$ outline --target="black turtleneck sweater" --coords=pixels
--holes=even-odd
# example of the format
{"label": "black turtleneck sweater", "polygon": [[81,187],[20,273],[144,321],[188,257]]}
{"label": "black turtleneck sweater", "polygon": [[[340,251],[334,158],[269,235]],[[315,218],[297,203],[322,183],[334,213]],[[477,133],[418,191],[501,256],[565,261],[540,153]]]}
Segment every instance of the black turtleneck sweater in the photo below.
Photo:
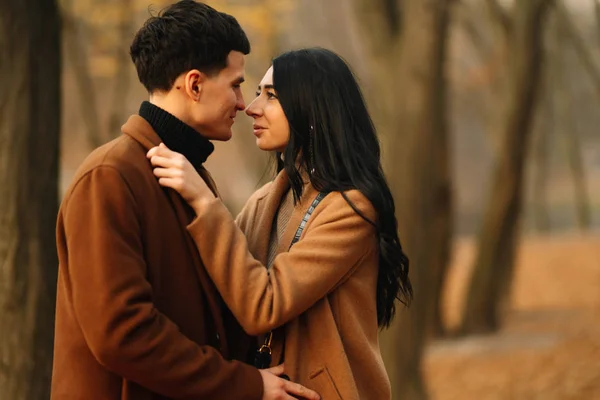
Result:
{"label": "black turtleneck sweater", "polygon": [[139,111],[139,115],[149,123],[161,139],[168,148],[185,156],[197,170],[202,165],[214,150],[214,145],[191,127],[176,117],[159,107],[154,105],[145,100],[141,105]]}

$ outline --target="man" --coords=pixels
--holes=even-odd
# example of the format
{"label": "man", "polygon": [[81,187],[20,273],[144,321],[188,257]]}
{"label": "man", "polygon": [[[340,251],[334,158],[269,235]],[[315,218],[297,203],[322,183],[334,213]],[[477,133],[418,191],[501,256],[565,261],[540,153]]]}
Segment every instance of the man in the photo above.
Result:
{"label": "man", "polygon": [[165,9],[159,16],[150,18],[137,34],[131,46],[131,55],[141,82],[150,93],[150,101],[142,104],[138,115],[131,116],[122,128],[123,135],[93,152],[81,166],[65,196],[58,216],[57,231],[59,269],[52,399],[112,400],[183,399],[262,399],[289,398],[293,395],[318,399],[316,393],[275,376],[283,372],[282,367],[260,371],[240,361],[249,358],[250,340],[227,310],[209,278],[186,228],[194,216],[190,209],[174,191],[161,189],[145,156],[148,150],[162,142],[189,158],[215,192],[214,183],[202,165],[213,150],[210,140],[229,140],[236,112],[245,108],[239,85],[244,81],[244,57],[250,50],[248,39],[234,18],[193,0],[183,0]]}

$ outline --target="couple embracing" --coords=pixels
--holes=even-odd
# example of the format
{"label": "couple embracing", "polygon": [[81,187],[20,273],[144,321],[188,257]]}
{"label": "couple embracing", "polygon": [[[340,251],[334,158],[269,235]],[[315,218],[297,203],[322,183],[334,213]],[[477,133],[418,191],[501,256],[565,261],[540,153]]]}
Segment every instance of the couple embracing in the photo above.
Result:
{"label": "couple embracing", "polygon": [[[99,400],[215,399],[248,400],[305,398],[331,400],[391,400],[390,386],[378,343],[378,330],[388,326],[399,302],[408,303],[413,295],[408,275],[408,261],[399,242],[393,199],[381,168],[379,143],[359,87],[348,65],[333,52],[318,48],[290,51],[275,58],[258,85],[255,98],[246,106],[240,87],[244,80],[245,57],[250,51],[250,43],[235,18],[194,0],[181,0],[148,20],[136,35],[131,46],[131,57],[150,98],[123,124],[121,136],[94,151],[80,167],[62,202],[57,225],[59,265],[52,399]],[[274,179],[252,195],[237,218],[232,217],[220,199],[216,186],[203,164],[215,149],[211,141],[227,141],[238,110],[253,118],[257,147],[277,156],[278,172]]]}

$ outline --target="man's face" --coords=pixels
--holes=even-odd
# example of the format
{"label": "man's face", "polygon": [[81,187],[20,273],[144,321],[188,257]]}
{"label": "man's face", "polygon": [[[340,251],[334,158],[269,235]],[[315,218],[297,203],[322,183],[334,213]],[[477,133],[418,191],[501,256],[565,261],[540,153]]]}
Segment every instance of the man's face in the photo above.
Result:
{"label": "man's face", "polygon": [[245,109],[244,101],[240,86],[244,79],[245,55],[237,51],[233,51],[228,54],[227,66],[218,73],[206,78],[203,83],[199,98],[192,109],[194,124],[194,128],[201,132],[203,136],[210,140],[228,141],[232,136],[232,126],[237,112]]}

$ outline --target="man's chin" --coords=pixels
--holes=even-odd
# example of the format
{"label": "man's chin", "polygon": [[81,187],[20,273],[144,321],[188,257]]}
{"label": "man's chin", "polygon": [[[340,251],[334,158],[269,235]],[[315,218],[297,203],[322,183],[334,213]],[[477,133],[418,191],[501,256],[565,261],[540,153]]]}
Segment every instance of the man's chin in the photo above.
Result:
{"label": "man's chin", "polygon": [[216,132],[210,135],[205,135],[206,139],[213,141],[229,141],[232,137],[232,132],[230,129],[229,131],[221,132]]}
{"label": "man's chin", "polygon": [[232,137],[232,132],[230,129],[229,131],[224,133],[223,135],[218,138],[220,139],[216,139],[214,140],[225,141],[229,141]]}

